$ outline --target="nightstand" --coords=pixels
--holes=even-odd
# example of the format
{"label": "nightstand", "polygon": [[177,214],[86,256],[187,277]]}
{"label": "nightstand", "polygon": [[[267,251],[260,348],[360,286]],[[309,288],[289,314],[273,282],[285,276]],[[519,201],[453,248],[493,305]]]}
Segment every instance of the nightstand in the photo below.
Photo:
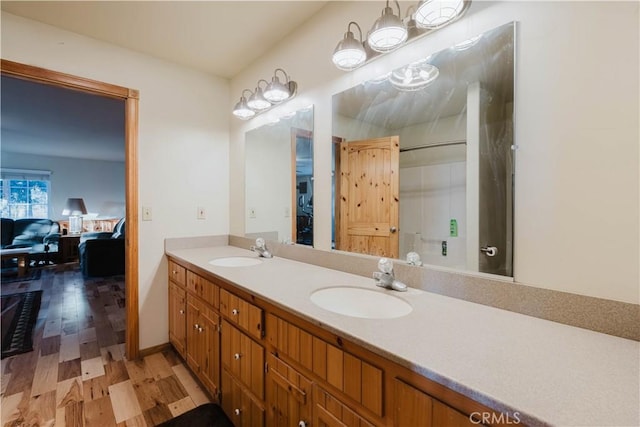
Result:
{"label": "nightstand", "polygon": [[65,263],[78,261],[79,257],[78,247],[80,240],[80,234],[70,234],[66,235],[61,235],[59,242],[59,263]]}

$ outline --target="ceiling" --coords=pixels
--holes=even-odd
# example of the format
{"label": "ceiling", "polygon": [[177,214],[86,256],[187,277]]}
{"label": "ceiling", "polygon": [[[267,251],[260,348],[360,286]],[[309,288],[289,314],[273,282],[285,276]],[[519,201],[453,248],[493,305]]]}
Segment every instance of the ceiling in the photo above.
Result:
{"label": "ceiling", "polygon": [[213,74],[228,79],[232,78],[268,51],[322,8],[328,1],[92,1],[3,1],[0,6],[3,11],[44,23]]}
{"label": "ceiling", "polygon": [[[233,77],[273,47],[322,8],[327,1],[14,1],[1,1],[0,6],[3,11],[54,26],[229,79]],[[122,102],[111,99],[3,76],[1,95],[1,127],[2,151],[99,160],[124,161],[124,108]]]}

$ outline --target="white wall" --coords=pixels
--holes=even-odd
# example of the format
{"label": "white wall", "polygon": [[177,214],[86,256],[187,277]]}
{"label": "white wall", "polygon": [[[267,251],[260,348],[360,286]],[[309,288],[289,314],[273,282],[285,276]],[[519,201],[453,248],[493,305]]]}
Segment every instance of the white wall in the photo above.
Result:
{"label": "white wall", "polygon": [[120,217],[124,216],[125,196],[125,166],[123,162],[88,160],[82,160],[49,156],[29,155],[2,151],[2,168],[47,170],[52,172],[50,179],[50,195],[49,218],[56,220],[67,219],[63,217],[61,213],[68,197],[79,197],[83,198],[88,211],[103,216]]}
{"label": "white wall", "polygon": [[[139,281],[140,347],[144,348],[168,342],[167,305],[167,270],[164,255],[164,238],[229,233],[229,155],[229,89],[227,81],[171,63],[2,12],[2,58],[140,90],[138,163],[139,171],[139,205],[152,207],[152,222],[141,221],[139,232]],[[199,205],[206,209],[206,220],[196,220],[196,210]]]}
{"label": "white wall", "polygon": [[[312,19],[230,82],[233,95],[282,66],[299,84],[299,95],[290,104],[314,103],[315,107],[315,247],[330,250],[331,234],[331,95],[404,64],[511,21],[517,21],[516,63],[515,140],[520,149],[516,154],[514,272],[516,281],[534,286],[634,303],[639,300],[639,116],[639,2],[487,2],[473,2],[469,12],[462,20],[350,73],[344,73],[333,67],[330,56],[350,20],[357,20],[366,31],[380,13],[378,2],[330,2]],[[243,234],[244,154],[243,134],[246,130],[259,125],[261,118],[246,122],[232,121],[231,144],[231,197],[232,233]]]}

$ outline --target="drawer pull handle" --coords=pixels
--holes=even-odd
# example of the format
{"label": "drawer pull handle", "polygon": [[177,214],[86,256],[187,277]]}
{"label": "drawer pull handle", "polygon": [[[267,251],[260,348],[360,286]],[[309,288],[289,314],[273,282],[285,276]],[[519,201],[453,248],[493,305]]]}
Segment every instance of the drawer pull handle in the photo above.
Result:
{"label": "drawer pull handle", "polygon": [[234,414],[238,416],[241,414],[241,410],[239,408],[235,408],[237,409],[234,409]]}
{"label": "drawer pull handle", "polygon": [[239,353],[235,353],[233,357],[234,357],[235,360],[239,360],[241,358],[241,354]]}
{"label": "drawer pull handle", "polygon": [[232,315],[236,316],[237,315],[239,314],[239,310],[237,309],[233,309],[232,311]]}

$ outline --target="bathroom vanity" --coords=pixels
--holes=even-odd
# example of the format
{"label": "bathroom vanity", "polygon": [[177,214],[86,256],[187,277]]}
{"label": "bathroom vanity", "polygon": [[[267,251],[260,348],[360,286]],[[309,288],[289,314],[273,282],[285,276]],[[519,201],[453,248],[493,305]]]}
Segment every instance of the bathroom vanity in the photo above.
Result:
{"label": "bathroom vanity", "polygon": [[[235,426],[416,426],[588,424],[613,425],[638,423],[637,378],[638,343],[410,288],[402,293],[375,287],[373,279],[278,257],[265,259],[248,250],[231,246],[166,250],[169,263],[169,315],[171,343],[214,399],[218,400]],[[380,294],[379,312],[337,314],[331,304],[322,309],[311,297],[328,288]],[[385,309],[384,298],[396,298],[411,306],[410,311],[398,315]]]}

